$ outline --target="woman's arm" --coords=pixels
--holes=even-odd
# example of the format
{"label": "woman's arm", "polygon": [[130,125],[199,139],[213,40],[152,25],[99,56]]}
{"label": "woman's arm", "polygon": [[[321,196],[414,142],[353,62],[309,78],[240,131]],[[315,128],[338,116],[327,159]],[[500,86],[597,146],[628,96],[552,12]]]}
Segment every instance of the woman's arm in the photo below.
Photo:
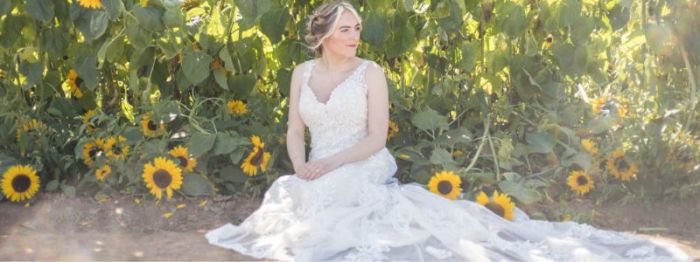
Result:
{"label": "woman's arm", "polygon": [[302,69],[303,64],[296,67],[293,72],[291,81],[290,90],[288,117],[288,123],[287,136],[286,138],[288,155],[298,176],[301,173],[305,173],[304,169],[306,163],[305,156],[305,143],[304,138],[305,128],[305,124],[299,114],[299,105],[300,87],[303,68]]}
{"label": "woman's arm", "polygon": [[323,159],[309,163],[307,166],[312,173],[311,179],[316,178],[345,164],[366,159],[378,151],[384,148],[386,144],[389,116],[389,106],[388,89],[385,75],[382,69],[376,63],[372,63],[366,74],[366,78],[368,97],[368,136],[361,140],[355,145],[343,150]]}

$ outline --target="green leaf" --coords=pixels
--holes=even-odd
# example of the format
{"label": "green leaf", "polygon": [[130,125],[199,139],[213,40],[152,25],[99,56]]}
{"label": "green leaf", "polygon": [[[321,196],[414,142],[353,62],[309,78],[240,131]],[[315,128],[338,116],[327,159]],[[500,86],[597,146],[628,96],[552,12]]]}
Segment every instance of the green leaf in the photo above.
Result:
{"label": "green leaf", "polygon": [[456,164],[450,153],[446,150],[442,148],[435,148],[432,152],[430,159],[431,164],[446,166],[452,166]]}
{"label": "green leaf", "polygon": [[96,39],[103,35],[105,32],[109,22],[106,12],[102,10],[89,10],[81,13],[75,23],[78,29],[82,32],[88,42]]}
{"label": "green leaf", "polygon": [[584,16],[580,16],[576,18],[574,25],[571,28],[571,38],[575,46],[580,46],[585,45],[589,40],[594,29],[594,23],[591,18]]}
{"label": "green leaf", "polygon": [[237,7],[238,7],[243,18],[241,22],[241,27],[244,29],[251,27],[259,17],[268,12],[268,11],[272,6],[272,0],[234,0]]}
{"label": "green leaf", "polygon": [[87,86],[90,90],[94,90],[98,83],[97,61],[97,57],[94,55],[90,55],[86,56],[81,56],[76,59],[76,70],[80,78],[84,80],[85,86]]}
{"label": "green leaf", "polygon": [[185,174],[183,178],[182,192],[190,196],[195,196],[210,195],[214,192],[212,186],[202,175],[198,174]]}
{"label": "green leaf", "polygon": [[611,129],[615,122],[615,121],[614,117],[610,116],[599,116],[587,122],[587,127],[590,131],[591,133],[595,134],[599,134],[607,131]]}
{"label": "green leaf", "polygon": [[225,29],[223,21],[222,22],[221,12],[218,5],[213,11],[211,16],[208,21],[206,28],[206,33],[212,37],[218,42],[224,42],[226,37],[225,33],[226,29]]}
{"label": "green leaf", "polygon": [[448,129],[448,121],[446,116],[441,115],[436,111],[430,108],[431,107],[426,107],[426,108],[417,113],[412,117],[411,121],[413,125],[422,130],[432,130],[440,128],[443,129]]}
{"label": "green leaf", "polygon": [[213,73],[215,81],[218,85],[220,87],[225,90],[228,90],[227,78],[225,72],[224,72],[221,70],[214,70]]}
{"label": "green leaf", "polygon": [[248,176],[245,175],[240,168],[240,167],[232,165],[228,165],[221,169],[219,173],[219,176],[226,181],[237,183],[242,183],[248,180]]}
{"label": "green leaf", "polygon": [[101,2],[107,12],[108,16],[111,21],[115,21],[118,20],[121,13],[124,10],[124,6],[121,0],[101,0]]}
{"label": "green leaf", "polygon": [[33,86],[39,82],[43,77],[44,66],[42,62],[30,63],[27,61],[21,61],[19,69],[20,73],[27,78],[26,86],[28,87]]}
{"label": "green leaf", "polygon": [[282,8],[273,9],[265,14],[261,17],[260,26],[261,31],[267,36],[272,44],[277,44],[282,40],[282,36],[285,30],[285,27],[288,22],[290,18],[289,12],[286,8],[282,7]]}
{"label": "green leaf", "polygon": [[498,6],[499,18],[502,19],[502,28],[504,32],[508,35],[512,37],[516,37],[520,35],[524,32],[528,25],[525,12],[523,8],[519,5],[513,2],[507,1],[502,5]]}
{"label": "green leaf", "polygon": [[161,19],[163,15],[163,11],[159,9],[151,7],[142,7],[138,5],[133,8],[133,12],[138,22],[143,28],[152,32],[160,32],[165,29]]}
{"label": "green leaf", "polygon": [[530,133],[526,135],[526,140],[528,143],[528,148],[530,152],[543,153],[543,154],[552,152],[555,144],[555,140],[550,134],[546,133]]}
{"label": "green leaf", "polygon": [[217,133],[216,143],[213,154],[218,155],[229,154],[235,150],[238,149],[242,146],[247,144],[248,139],[243,137],[235,137],[227,133]]}
{"label": "green leaf", "polygon": [[[26,0],[26,12],[33,18],[40,21],[47,22],[51,20],[54,16],[54,10],[55,6],[53,1],[41,0]],[[2,2],[9,2],[9,0],[5,0]]]}
{"label": "green leaf", "polygon": [[557,9],[559,15],[558,20],[560,26],[569,26],[573,25],[576,18],[581,16],[582,8],[582,4],[580,0],[570,0],[566,1],[558,1],[558,11]]}
{"label": "green leaf", "polygon": [[53,192],[57,190],[59,186],[60,185],[58,180],[52,180],[46,185],[45,190],[49,192]]}
{"label": "green leaf", "polygon": [[499,188],[504,192],[513,197],[522,203],[526,205],[534,203],[540,200],[540,196],[535,190],[524,185],[524,184],[512,182],[513,181],[504,180],[499,183]]}
{"label": "green leaf", "polygon": [[368,12],[363,20],[364,27],[362,31],[362,37],[366,42],[377,47],[380,46],[384,42],[388,35],[387,28],[388,27],[386,18],[382,17],[378,13],[374,12]]}
{"label": "green leaf", "polygon": [[188,146],[189,152],[195,157],[199,157],[211,150],[216,140],[216,135],[200,133],[195,133],[189,141]]}
{"label": "green leaf", "polygon": [[174,6],[176,7],[169,8],[166,10],[163,16],[163,23],[165,27],[172,28],[176,28],[183,27],[185,24],[185,18],[180,7],[178,6]]}
{"label": "green leaf", "polygon": [[213,59],[209,55],[204,52],[198,51],[194,51],[187,49],[184,54],[183,63],[183,67],[185,75],[190,82],[194,85],[198,84],[205,80],[209,76],[210,70],[210,65]]}
{"label": "green leaf", "polygon": [[66,53],[66,49],[68,45],[68,34],[65,32],[63,27],[53,27],[51,28],[45,28],[40,35],[40,40],[42,47],[46,49],[49,55],[58,57],[62,57]]}
{"label": "green leaf", "polygon": [[13,6],[13,1],[6,0],[4,1],[0,1],[0,16],[6,15],[11,9]]}
{"label": "green leaf", "polygon": [[228,47],[224,47],[219,53],[218,55],[221,60],[223,61],[225,69],[228,71],[232,73],[236,72],[235,68],[234,67],[232,59],[228,50]]}
{"label": "green leaf", "polygon": [[230,76],[228,82],[229,86],[229,90],[236,91],[238,93],[247,94],[251,92],[255,85],[256,81],[255,76],[249,74],[247,75],[240,75]]}

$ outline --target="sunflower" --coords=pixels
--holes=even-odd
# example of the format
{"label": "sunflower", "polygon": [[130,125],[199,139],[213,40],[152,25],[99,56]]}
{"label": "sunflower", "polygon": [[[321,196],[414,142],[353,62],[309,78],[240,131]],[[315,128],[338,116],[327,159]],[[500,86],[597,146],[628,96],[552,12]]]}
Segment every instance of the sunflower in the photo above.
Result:
{"label": "sunflower", "polygon": [[16,165],[11,167],[6,171],[4,173],[2,177],[2,190],[4,195],[11,201],[16,202],[32,198],[38,190],[40,186],[40,180],[36,173],[36,171],[31,165]]}
{"label": "sunflower", "polygon": [[607,101],[607,97],[603,96],[601,96],[593,101],[591,105],[592,109],[592,112],[597,115],[598,114],[600,113],[603,106]]}
{"label": "sunflower", "polygon": [[263,148],[265,147],[265,145],[262,141],[260,137],[256,135],[252,135],[250,138],[252,143],[254,147]]}
{"label": "sunflower", "polygon": [[97,169],[96,168],[95,175],[97,179],[97,180],[102,181],[106,178],[106,176],[110,174],[111,172],[111,168],[109,165],[105,164],[105,165]]}
{"label": "sunflower", "polygon": [[86,126],[86,130],[90,133],[94,132],[96,128],[95,124],[92,122],[97,112],[95,109],[87,111],[85,114],[82,115],[82,121],[85,126]]}
{"label": "sunflower", "polygon": [[432,176],[428,183],[428,187],[430,191],[446,198],[451,199],[455,199],[462,193],[461,182],[461,178],[451,171],[441,171]]}
{"label": "sunflower", "polygon": [[94,140],[85,144],[83,148],[83,155],[82,153],[84,164],[87,166],[91,166],[99,155],[101,155],[105,150],[104,151],[105,144],[104,140],[100,138],[96,139],[94,139]]}
{"label": "sunflower", "polygon": [[47,129],[46,125],[42,122],[36,119],[31,120],[23,123],[20,128],[17,129],[16,132],[17,141],[19,142],[22,134],[29,134],[36,131],[40,132],[46,129]]}
{"label": "sunflower", "polygon": [[111,136],[106,142],[104,146],[104,150],[107,156],[112,158],[121,159],[121,160],[125,159],[129,151],[129,146],[125,144],[126,139],[122,136]]}
{"label": "sunflower", "polygon": [[70,69],[65,80],[62,85],[62,88],[66,95],[70,97],[81,98],[83,95],[82,91],[81,91],[80,87],[79,87],[83,80],[79,77],[77,73],[74,69]]}
{"label": "sunflower", "polygon": [[228,109],[230,113],[237,116],[241,116],[245,114],[247,111],[247,107],[246,103],[240,100],[229,100],[227,104]]}
{"label": "sunflower", "polygon": [[594,140],[588,139],[585,139],[581,140],[581,145],[584,149],[586,151],[592,155],[596,155],[598,153],[598,149],[597,144]]}
{"label": "sunflower", "polygon": [[162,190],[166,190],[167,197],[169,200],[172,196],[172,191],[180,188],[183,180],[181,170],[175,162],[164,157],[157,157],[153,162],[153,164],[150,162],[144,165],[143,179],[152,194],[159,200],[162,198]]}
{"label": "sunflower", "polygon": [[269,152],[264,152],[264,148],[255,146],[251,152],[241,165],[241,169],[249,176],[253,176],[257,175],[259,168],[263,172],[265,172],[271,155]]}
{"label": "sunflower", "polygon": [[484,206],[493,212],[509,221],[513,221],[513,212],[515,205],[507,194],[503,193],[498,193],[498,191],[494,191],[491,200],[483,191],[479,193],[476,199],[478,203]]}
{"label": "sunflower", "polygon": [[389,126],[388,132],[387,139],[390,139],[395,136],[398,132],[399,131],[398,126],[395,121],[389,121],[389,123],[388,128]]}
{"label": "sunflower", "polygon": [[141,122],[141,127],[143,134],[147,137],[157,137],[161,135],[165,132],[165,125],[162,121],[158,124],[157,124],[151,119],[152,115],[150,113],[143,115]]}
{"label": "sunflower", "polygon": [[580,196],[584,195],[591,190],[594,186],[593,181],[589,175],[582,171],[578,170],[570,171],[570,174],[567,179],[567,185]]}
{"label": "sunflower", "polygon": [[607,161],[607,167],[613,176],[623,181],[628,181],[639,171],[636,165],[629,162],[625,156],[625,152],[621,149],[617,149],[611,153]]}
{"label": "sunflower", "polygon": [[191,158],[187,148],[182,146],[178,146],[174,148],[169,152],[171,156],[177,159],[179,164],[179,167],[192,173],[197,164],[197,160],[193,158]]}
{"label": "sunflower", "polygon": [[102,8],[102,5],[101,0],[77,0],[78,4],[83,7],[86,8],[98,9]]}

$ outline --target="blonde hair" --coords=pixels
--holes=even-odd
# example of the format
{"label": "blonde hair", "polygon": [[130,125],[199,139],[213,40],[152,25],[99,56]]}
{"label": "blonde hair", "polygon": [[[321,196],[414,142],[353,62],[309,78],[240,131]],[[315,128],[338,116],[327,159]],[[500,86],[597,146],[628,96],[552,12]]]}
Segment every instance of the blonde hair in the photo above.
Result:
{"label": "blonde hair", "polygon": [[307,48],[312,49],[317,56],[321,56],[323,51],[322,46],[322,42],[334,32],[340,19],[341,15],[344,11],[348,11],[352,13],[361,24],[362,20],[355,8],[350,4],[344,1],[335,1],[335,2],[323,4],[315,10],[309,17],[306,30],[305,40],[308,44]]}

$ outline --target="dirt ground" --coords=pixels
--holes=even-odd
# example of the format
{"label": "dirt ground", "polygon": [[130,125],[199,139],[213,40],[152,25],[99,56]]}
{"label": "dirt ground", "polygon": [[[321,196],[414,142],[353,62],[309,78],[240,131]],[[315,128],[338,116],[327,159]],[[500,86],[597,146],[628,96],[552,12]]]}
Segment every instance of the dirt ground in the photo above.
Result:
{"label": "dirt ground", "polygon": [[[0,260],[210,260],[254,260],[227,250],[209,245],[203,237],[206,231],[229,222],[237,224],[257,207],[259,200],[230,197],[192,199],[157,203],[150,200],[139,200],[129,197],[122,197],[100,201],[85,197],[71,198],[55,194],[39,194],[33,204],[27,206],[5,201],[0,203]],[[647,237],[674,242],[696,259],[700,259],[700,213],[700,204],[696,201],[613,204],[595,208],[596,214],[591,223],[597,227],[631,232]],[[575,208],[589,213],[592,207],[586,203],[571,203]]]}

